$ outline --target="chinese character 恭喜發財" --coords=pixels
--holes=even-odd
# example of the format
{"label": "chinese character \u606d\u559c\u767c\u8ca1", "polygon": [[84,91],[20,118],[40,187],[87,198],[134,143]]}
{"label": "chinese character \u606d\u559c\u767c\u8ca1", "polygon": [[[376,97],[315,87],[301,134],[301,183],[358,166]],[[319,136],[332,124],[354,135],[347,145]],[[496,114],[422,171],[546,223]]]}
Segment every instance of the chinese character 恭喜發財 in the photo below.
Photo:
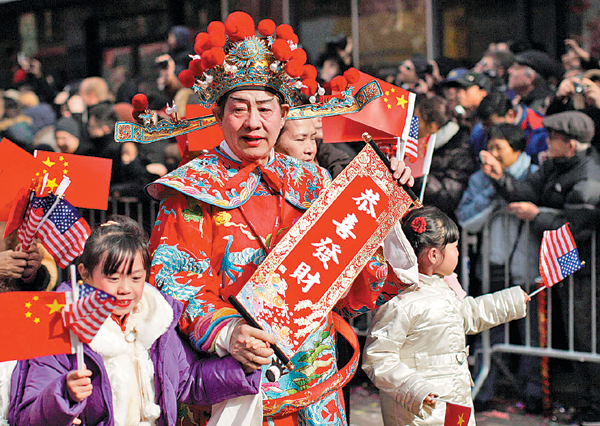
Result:
{"label": "chinese character \u606d\u559c\u767c\u8ca1", "polygon": [[308,292],[314,284],[320,284],[320,273],[310,274],[310,266],[303,262],[301,262],[291,276],[292,278],[296,278],[299,285],[301,282],[307,284],[301,289],[304,293]]}
{"label": "chinese character \u606d\u559c\u767c\u8ca1", "polygon": [[328,262],[331,260],[337,264],[340,264],[336,255],[342,252],[340,246],[332,242],[332,240],[328,237],[324,238],[318,243],[313,243],[312,245],[318,248],[311,254],[322,262],[325,269],[328,269]]}
{"label": "chinese character \u606d\u559c\u767c\u8ca1", "polygon": [[376,218],[374,207],[380,199],[380,195],[372,190],[367,188],[364,193],[363,191],[359,197],[353,198],[356,202],[359,211],[363,211],[365,212],[374,218]]}
{"label": "chinese character \u606d\u559c\u767c\u8ca1", "polygon": [[346,240],[349,236],[356,240],[355,234],[352,231],[358,222],[357,216],[353,213],[351,214],[347,214],[345,218],[343,219],[341,223],[334,220],[332,222],[336,227],[336,234],[344,240]]}

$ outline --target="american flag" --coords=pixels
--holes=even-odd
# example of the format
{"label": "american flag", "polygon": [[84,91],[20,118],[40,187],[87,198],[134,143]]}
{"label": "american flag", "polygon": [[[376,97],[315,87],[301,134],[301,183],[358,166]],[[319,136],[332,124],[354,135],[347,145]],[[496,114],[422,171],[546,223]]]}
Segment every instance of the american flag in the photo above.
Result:
{"label": "american flag", "polygon": [[567,223],[556,230],[544,231],[541,247],[540,256],[540,273],[546,287],[550,287],[582,268],[584,264],[580,261],[577,248]]}
{"label": "american flag", "polygon": [[78,301],[73,304],[68,305],[62,310],[64,324],[68,328],[78,337],[81,342],[90,343],[104,322],[111,314],[113,310],[117,307],[116,298],[103,291],[84,283],[80,288],[80,295]]}
{"label": "american flag", "polygon": [[51,194],[45,197],[34,197],[30,205],[30,215],[25,225],[19,232],[19,238],[23,245],[30,244],[34,237],[35,230],[44,216],[57,200],[57,206],[43,222],[37,233],[37,235],[44,246],[54,258],[58,265],[62,268],[66,268],[72,260],[81,254],[85,243],[91,232],[89,226],[76,209],[64,199],[56,200],[56,195]]}
{"label": "american flag", "polygon": [[405,157],[414,162],[418,157],[418,128],[419,118],[415,116],[412,116],[411,121],[408,137],[405,143]]}

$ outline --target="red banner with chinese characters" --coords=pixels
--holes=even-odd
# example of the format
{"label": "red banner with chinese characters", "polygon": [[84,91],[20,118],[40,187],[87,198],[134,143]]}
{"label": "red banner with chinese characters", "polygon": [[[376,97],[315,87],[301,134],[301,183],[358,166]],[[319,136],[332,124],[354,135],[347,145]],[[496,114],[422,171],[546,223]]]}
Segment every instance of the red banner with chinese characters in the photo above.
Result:
{"label": "red banner with chinese characters", "polygon": [[247,315],[259,326],[276,337],[278,347],[289,359],[295,354],[305,341],[319,326],[337,302],[345,293],[397,221],[401,218],[412,203],[410,196],[395,182],[388,168],[368,144],[361,152],[344,170],[305,213],[276,246],[235,298]]}

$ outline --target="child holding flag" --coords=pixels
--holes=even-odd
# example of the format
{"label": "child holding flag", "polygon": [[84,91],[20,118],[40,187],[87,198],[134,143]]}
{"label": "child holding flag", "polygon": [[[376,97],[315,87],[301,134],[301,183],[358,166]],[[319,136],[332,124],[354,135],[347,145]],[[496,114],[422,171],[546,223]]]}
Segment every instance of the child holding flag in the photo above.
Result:
{"label": "child holding flag", "polygon": [[[181,340],[175,329],[183,309],[183,304],[163,294],[145,282],[150,266],[149,254],[142,230],[135,222],[127,218],[117,218],[118,222],[108,222],[94,231],[86,243],[78,268],[81,276],[88,284],[116,297],[116,306],[110,318],[101,325],[96,335],[84,348],[86,369],[77,370],[75,355],[48,356],[19,362],[13,380],[9,421],[12,426],[25,425],[72,425],[74,421],[97,425],[176,425],[178,401],[203,405],[214,404],[233,397],[257,393],[260,382],[260,372],[246,375],[236,360],[229,356],[224,358],[202,359]],[[58,290],[67,291],[70,287],[63,283]]]}
{"label": "child holding flag", "polygon": [[[467,362],[468,352],[465,341],[465,334],[474,334],[511,320],[525,317],[526,303],[530,299],[520,287],[514,287],[476,298],[468,297],[460,300],[443,278],[453,274],[458,262],[459,228],[448,216],[435,207],[424,207],[410,211],[404,218],[402,228],[416,254],[419,266],[420,284],[405,291],[378,309],[372,323],[363,358],[363,368],[381,392],[381,406],[385,425],[475,425],[474,418],[471,414],[473,403],[471,396],[472,382]],[[457,408],[462,410],[454,415],[450,407]]]}

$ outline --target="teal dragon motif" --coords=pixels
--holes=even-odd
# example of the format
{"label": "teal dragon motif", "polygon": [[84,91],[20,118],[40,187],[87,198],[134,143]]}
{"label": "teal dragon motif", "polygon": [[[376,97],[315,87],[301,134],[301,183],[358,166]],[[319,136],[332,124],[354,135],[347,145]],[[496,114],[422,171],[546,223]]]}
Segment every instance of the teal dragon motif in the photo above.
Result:
{"label": "teal dragon motif", "polygon": [[233,241],[233,235],[228,235],[223,238],[228,241],[226,247],[225,252],[219,272],[222,276],[222,286],[225,287],[226,276],[234,282],[236,278],[235,273],[237,272],[239,277],[243,271],[242,266],[252,263],[258,265],[267,257],[264,249],[245,248],[240,252],[236,252],[230,253],[230,248]]}

